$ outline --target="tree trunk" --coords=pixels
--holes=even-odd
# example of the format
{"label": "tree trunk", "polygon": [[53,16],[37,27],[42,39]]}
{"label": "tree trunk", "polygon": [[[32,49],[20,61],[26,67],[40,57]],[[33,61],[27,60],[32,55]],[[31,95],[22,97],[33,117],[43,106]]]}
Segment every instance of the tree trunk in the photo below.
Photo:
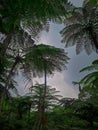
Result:
{"label": "tree trunk", "polygon": [[79,92],[81,92],[82,88],[81,90],[81,85],[79,83]]}
{"label": "tree trunk", "polygon": [[46,121],[45,116],[45,103],[47,90],[47,71],[46,62],[44,68],[45,76],[45,80],[43,94],[43,99],[42,112],[42,130],[45,130],[46,124],[46,123],[45,119]]}
{"label": "tree trunk", "polygon": [[1,97],[0,102],[0,113],[2,110],[3,104],[5,96],[6,90],[8,90],[8,89],[10,82],[13,71],[18,63],[16,59],[8,75],[5,83],[4,90]]}

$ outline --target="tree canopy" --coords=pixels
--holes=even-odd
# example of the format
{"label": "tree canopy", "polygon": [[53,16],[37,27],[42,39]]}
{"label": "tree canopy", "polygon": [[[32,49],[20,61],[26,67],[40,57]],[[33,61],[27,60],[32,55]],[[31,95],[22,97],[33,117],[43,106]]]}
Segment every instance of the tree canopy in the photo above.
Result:
{"label": "tree canopy", "polygon": [[89,2],[84,1],[83,6],[78,8],[76,8],[74,9],[74,13],[73,13],[66,18],[64,22],[65,24],[65,28],[63,28],[61,32],[60,32],[62,36],[62,42],[65,43],[65,47],[67,47],[76,45],[76,52],[78,55],[81,51],[85,50],[87,54],[89,54],[93,51],[96,51],[97,53],[98,47],[98,37],[97,33],[98,29],[98,23],[97,25],[98,19],[97,15],[98,11],[97,7],[94,6]]}
{"label": "tree canopy", "polygon": [[[60,72],[65,69],[69,59],[66,52],[63,49],[48,45],[42,44],[35,44],[35,40],[40,32],[44,29],[44,30],[48,31],[49,27],[49,22],[53,22],[64,23],[65,28],[61,32],[62,38],[62,42],[64,42],[66,47],[76,45],[76,53],[79,54],[84,48],[88,55],[93,51],[98,51],[98,0],[84,0],[82,7],[76,7],[66,0],[0,0],[0,36],[4,36],[0,40],[0,129],[3,130],[68,130],[98,130],[98,59],[94,60],[92,64],[80,70],[80,72],[89,72],[78,82],[74,82],[75,85],[79,85],[79,90],[78,99],[64,96],[64,97],[61,96],[54,86],[48,85],[47,75],[54,74],[56,70]],[[15,79],[20,74],[22,74],[19,81],[23,80],[23,76],[28,81],[29,87],[28,92],[24,95],[19,95],[18,90],[17,92],[18,85]],[[39,83],[33,84],[33,78],[38,77],[44,77],[44,84]],[[25,90],[25,83],[21,84]],[[16,94],[14,97],[14,92]]]}

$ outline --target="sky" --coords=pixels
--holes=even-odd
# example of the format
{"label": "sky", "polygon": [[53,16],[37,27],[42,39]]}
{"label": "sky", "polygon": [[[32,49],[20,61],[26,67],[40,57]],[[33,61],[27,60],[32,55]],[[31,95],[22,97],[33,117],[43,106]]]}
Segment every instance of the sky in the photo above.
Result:
{"label": "sky", "polygon": [[[83,52],[82,52],[78,55],[76,55],[75,47],[70,47],[66,49],[64,47],[64,44],[61,43],[61,37],[59,33],[61,29],[62,30],[64,26],[62,25],[60,25],[52,23],[50,25],[50,31],[47,33],[43,31],[43,33],[41,35],[40,39],[40,43],[42,43],[52,45],[56,47],[64,48],[65,50],[65,52],[68,52],[68,55],[70,59],[68,64],[67,65],[67,70],[66,70],[61,73],[56,72],[54,75],[55,76],[50,76],[48,79],[48,84],[52,86],[53,87],[57,87],[55,88],[61,92],[59,93],[65,97],[69,97],[76,98],[78,97],[79,90],[78,92],[78,86],[74,86],[72,83],[72,81],[78,81],[87,73],[79,73],[80,70],[88,65],[90,65],[91,64],[93,60],[97,59],[97,54],[93,52],[91,55],[87,55],[84,50]],[[82,4],[83,0],[69,0],[76,6],[82,6]],[[42,79],[39,79],[40,82],[43,82]]]}
{"label": "sky", "polygon": [[73,5],[78,6],[76,7],[82,6],[83,0],[69,0],[72,4],[73,2]]}
{"label": "sky", "polygon": [[[63,27],[63,25],[60,25],[51,23],[50,29],[49,33],[44,32],[42,33],[40,42],[46,44],[52,45],[56,47],[63,48],[68,54],[69,59],[70,57],[69,63],[65,66],[67,66],[67,70],[66,70],[61,73],[56,72],[54,75],[55,76],[50,76],[48,79],[48,84],[50,84],[52,86],[57,88],[57,90],[60,90],[62,95],[65,97],[69,97],[76,98],[78,97],[79,90],[78,92],[78,86],[74,86],[72,85],[72,81],[78,81],[87,73],[79,73],[80,70],[88,65],[90,65],[94,59],[97,59],[97,54],[93,52],[91,55],[87,55],[84,50],[83,52],[82,52],[78,55],[76,55],[75,47],[64,48],[64,44],[59,41],[61,41],[61,37],[59,33],[60,31]],[[39,79],[40,82],[42,82],[42,79]]]}
{"label": "sky", "polygon": [[[87,73],[79,73],[80,70],[88,65],[91,65],[92,61],[96,59],[97,59],[98,55],[97,54],[93,52],[91,55],[87,55],[84,50],[83,52],[82,52],[78,55],[76,55],[75,47],[64,48],[64,44],[62,43],[61,42],[61,37],[59,33],[61,29],[62,30],[64,26],[62,25],[51,23],[50,24],[50,29],[48,33],[44,31],[41,34],[39,42],[40,43],[46,44],[61,48],[65,49],[65,52],[68,52],[68,56],[70,59],[68,64],[67,65],[67,70],[65,70],[61,73],[57,72],[55,72],[55,74],[49,77],[48,78],[48,85],[50,85],[60,91],[60,94],[65,97],[77,98],[78,96],[79,91],[78,90],[78,86],[74,86],[72,83],[72,81],[78,81]],[[82,4],[83,0],[69,0],[76,6],[82,6]],[[44,81],[44,79],[42,78],[37,78],[33,80],[36,84],[36,82],[43,83]],[[19,91],[23,93],[28,91],[27,90],[27,89],[20,87]],[[23,82],[20,81],[21,86],[23,84],[24,86]],[[19,78],[16,80],[20,80],[20,76]]]}

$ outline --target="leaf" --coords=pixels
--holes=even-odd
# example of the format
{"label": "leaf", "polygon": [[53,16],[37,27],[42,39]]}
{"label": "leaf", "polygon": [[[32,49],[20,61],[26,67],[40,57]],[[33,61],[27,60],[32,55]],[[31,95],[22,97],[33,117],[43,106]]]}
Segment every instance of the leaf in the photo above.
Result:
{"label": "leaf", "polygon": [[94,7],[96,5],[98,1],[96,0],[90,0],[91,3]]}
{"label": "leaf", "polygon": [[80,70],[80,72],[89,71],[98,70],[98,66],[96,65],[93,65],[86,67]]}
{"label": "leaf", "polygon": [[[69,15],[64,22],[65,26],[64,29],[62,29],[60,33],[61,33],[62,38],[61,42],[64,43],[65,43],[65,47],[67,47],[71,46],[76,45],[76,54],[79,54],[84,49],[88,55],[92,53],[92,51],[96,51],[97,49],[97,46],[95,40],[97,41],[97,35],[98,27],[97,22],[98,18],[97,16],[98,12],[97,8],[94,7],[96,6],[92,6],[89,2],[90,1],[84,1],[83,6],[84,7],[77,8],[75,11],[75,13],[72,13],[71,16]],[[88,27],[90,26],[92,29],[92,34]],[[96,2],[95,0],[94,3]],[[95,35],[94,37],[92,36]],[[95,47],[96,49],[94,49]]]}
{"label": "leaf", "polygon": [[97,64],[98,66],[98,60],[95,60],[91,63],[93,64]]}

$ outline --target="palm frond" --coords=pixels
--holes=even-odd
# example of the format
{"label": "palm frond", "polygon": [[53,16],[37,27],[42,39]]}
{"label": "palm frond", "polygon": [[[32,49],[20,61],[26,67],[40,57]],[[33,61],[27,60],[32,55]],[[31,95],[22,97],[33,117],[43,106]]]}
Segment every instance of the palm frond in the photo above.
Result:
{"label": "palm frond", "polygon": [[89,74],[84,77],[81,81],[81,82],[85,84],[89,84],[89,83],[93,84],[96,78],[97,80],[98,76],[98,72],[93,72]]}
{"label": "palm frond", "polygon": [[95,60],[91,63],[93,64],[96,65],[94,64],[98,65],[98,60]]}
{"label": "palm frond", "polygon": [[98,60],[94,60],[96,61],[93,61],[91,66],[88,66],[80,70],[80,72],[93,71],[91,72],[82,78],[80,82],[78,83],[83,84],[84,87],[89,85],[90,86],[98,86],[98,62],[97,64]]}
{"label": "palm frond", "polygon": [[67,0],[58,0],[54,2],[54,0],[49,1],[45,0],[39,0],[31,2],[33,1],[31,0],[25,0],[17,1],[19,0],[13,1],[8,0],[7,2],[4,0],[2,0],[1,3],[2,8],[0,8],[1,16],[2,16],[1,18],[2,28],[0,27],[2,32],[13,32],[17,31],[20,27],[21,21],[26,21],[28,18],[28,21],[32,21],[30,20],[34,19],[38,21],[45,21],[49,20],[47,21],[53,20],[55,21],[57,19],[61,19],[63,15],[64,17],[66,13],[65,6],[68,2]]}
{"label": "palm frond", "polygon": [[80,72],[89,71],[98,70],[98,65],[95,64],[95,65],[88,66],[80,70]]}
{"label": "palm frond", "polygon": [[26,58],[26,62],[30,62],[35,69],[36,70],[43,73],[44,71],[45,64],[47,67],[47,73],[50,73],[51,74],[54,70],[61,71],[65,66],[66,68],[65,64],[66,64],[68,59],[69,59],[63,49],[56,48],[52,46],[41,44],[40,45],[36,45],[28,50],[26,50],[26,54],[25,56]]}
{"label": "palm frond", "polygon": [[89,4],[89,2],[87,2],[85,6],[84,4],[83,7],[75,9],[75,11],[72,15],[67,18],[66,17],[65,25],[66,27],[65,28],[61,30],[62,41],[61,42],[65,43],[65,47],[76,45],[76,53],[79,54],[84,48],[87,54],[91,54],[92,51],[96,51],[97,53],[98,45],[98,39],[97,35],[98,27],[96,23],[98,22],[96,22],[98,19],[97,14],[98,10]]}

